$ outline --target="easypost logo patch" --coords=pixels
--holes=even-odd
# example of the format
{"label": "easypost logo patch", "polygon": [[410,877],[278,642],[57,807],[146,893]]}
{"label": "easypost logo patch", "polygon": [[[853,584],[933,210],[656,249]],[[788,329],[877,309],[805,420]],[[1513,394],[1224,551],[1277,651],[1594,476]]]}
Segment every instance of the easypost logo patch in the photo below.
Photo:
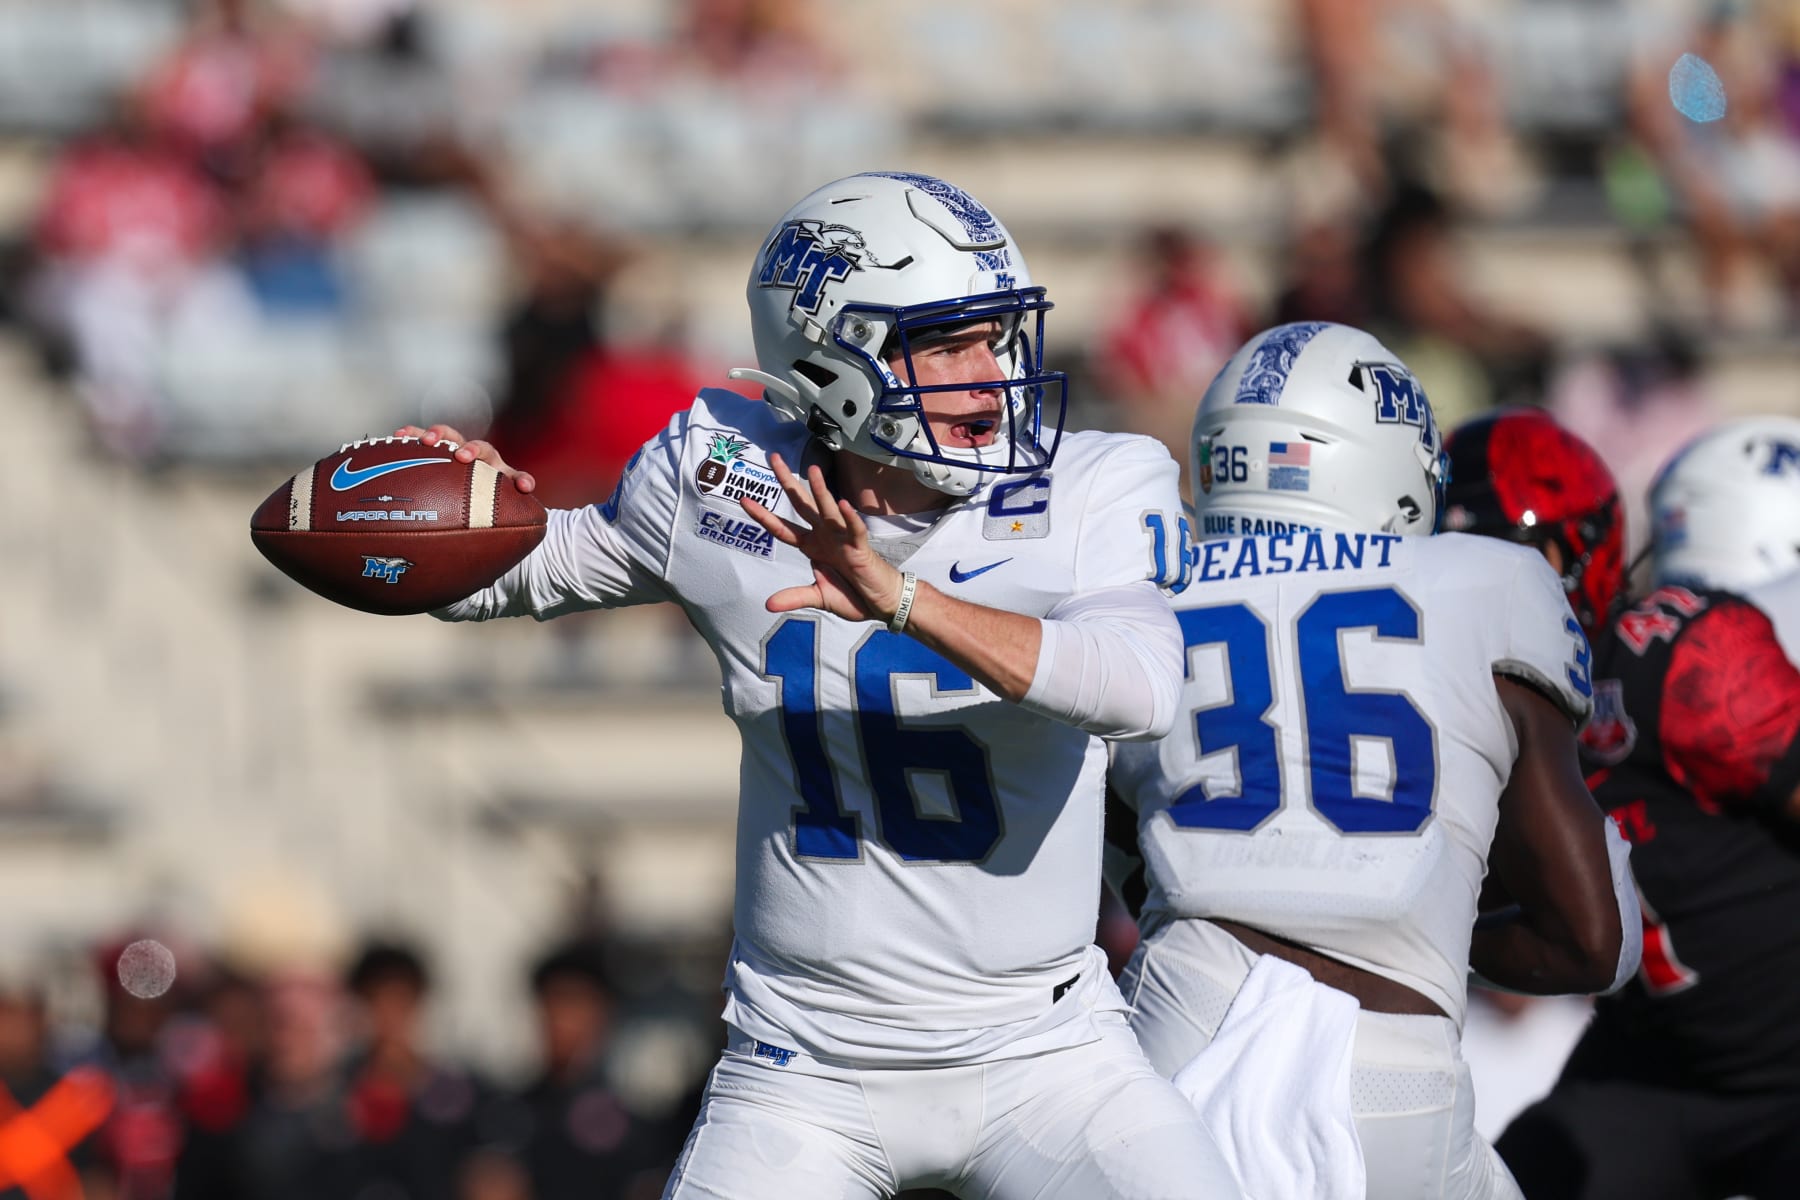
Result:
{"label": "easypost logo patch", "polygon": [[775,542],[773,535],[748,517],[734,516],[711,509],[702,509],[697,516],[695,534],[702,539],[758,558],[769,559],[773,558]]}
{"label": "easypost logo patch", "polygon": [[771,470],[743,459],[743,452],[749,448],[749,442],[723,434],[714,434],[709,442],[707,457],[695,471],[695,485],[703,496],[714,496],[734,504],[747,496],[773,511],[782,489]]}

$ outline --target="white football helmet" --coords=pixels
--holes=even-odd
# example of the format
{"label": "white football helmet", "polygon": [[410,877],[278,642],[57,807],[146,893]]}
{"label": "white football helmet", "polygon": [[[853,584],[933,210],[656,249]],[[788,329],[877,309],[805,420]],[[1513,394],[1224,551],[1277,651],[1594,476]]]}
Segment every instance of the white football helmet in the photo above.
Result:
{"label": "white football helmet", "polygon": [[1800,568],[1800,419],[1767,415],[1728,422],[1692,440],[1661,469],[1650,490],[1651,547],[1654,581],[1731,589],[1748,588]]}
{"label": "white football helmet", "polygon": [[[1043,369],[1044,287],[1033,287],[1022,255],[997,217],[954,185],[925,175],[881,172],[856,175],[827,184],[801,200],[778,221],[763,243],[749,274],[747,292],[759,369],[736,369],[730,375],[763,385],[768,402],[787,419],[803,422],[825,445],[882,462],[907,466],[928,486],[955,495],[968,495],[994,475],[1040,471],[1054,456],[1066,406],[1066,377]],[[949,326],[997,320],[1001,334],[993,346],[1003,379],[917,387],[911,349],[921,336]],[[997,387],[1007,399],[994,444],[973,448],[941,447],[922,415],[925,394]],[[1043,398],[1054,386],[1059,404],[1046,428]]]}
{"label": "white football helmet", "polygon": [[1191,479],[1203,536],[1264,527],[1217,519],[1228,516],[1283,523],[1274,527],[1338,528],[1407,534],[1435,532],[1448,470],[1441,437],[1424,390],[1398,358],[1367,332],[1334,323],[1300,322],[1267,329],[1242,346],[1212,381],[1195,416],[1190,448]]}

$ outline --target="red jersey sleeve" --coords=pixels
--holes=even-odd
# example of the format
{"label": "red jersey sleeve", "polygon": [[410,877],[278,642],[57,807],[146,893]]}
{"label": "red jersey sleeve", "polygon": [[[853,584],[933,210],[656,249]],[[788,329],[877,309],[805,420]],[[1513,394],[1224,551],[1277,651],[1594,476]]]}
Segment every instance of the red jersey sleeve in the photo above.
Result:
{"label": "red jersey sleeve", "polygon": [[1779,806],[1800,782],[1800,672],[1787,658],[1766,615],[1740,600],[1723,599],[1692,620],[1673,648],[1661,708],[1659,733],[1670,774],[1704,806]]}

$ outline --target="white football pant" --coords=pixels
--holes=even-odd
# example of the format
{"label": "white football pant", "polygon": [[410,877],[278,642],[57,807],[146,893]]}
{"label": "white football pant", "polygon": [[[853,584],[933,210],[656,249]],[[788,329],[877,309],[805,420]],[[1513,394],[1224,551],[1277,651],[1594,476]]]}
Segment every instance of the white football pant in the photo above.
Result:
{"label": "white football pant", "polygon": [[[1362,1012],[1357,1019],[1350,1080],[1351,1110],[1367,1171],[1367,1200],[1523,1200],[1519,1189],[1493,1148],[1475,1132],[1471,1074],[1460,1054],[1460,1036],[1455,1024],[1445,1017]],[[1208,1045],[1258,956],[1226,931],[1201,920],[1175,920],[1154,929],[1144,938],[1118,983],[1133,1011],[1130,1022],[1147,1056],[1159,1072],[1172,1076]],[[1266,1147],[1237,1149],[1281,1153],[1280,1131],[1272,1131]]]}
{"label": "white football pant", "polygon": [[1120,1013],[1095,1013],[1103,1038],[1026,1057],[950,1067],[866,1070],[795,1054],[783,1064],[756,1052],[757,1042],[736,1030],[708,1083],[701,1112],[663,1197],[668,1200],[887,1200],[904,1187],[937,1187],[969,1200],[1219,1200],[1242,1195],[1226,1164],[1189,1102],[1149,1066]]}

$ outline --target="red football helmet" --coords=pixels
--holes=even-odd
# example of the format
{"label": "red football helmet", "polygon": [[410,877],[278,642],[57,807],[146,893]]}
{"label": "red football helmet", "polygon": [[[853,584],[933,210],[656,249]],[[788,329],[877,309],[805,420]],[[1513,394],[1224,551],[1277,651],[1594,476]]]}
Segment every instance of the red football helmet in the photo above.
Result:
{"label": "red football helmet", "polygon": [[1604,627],[1625,586],[1624,519],[1615,479],[1596,451],[1541,410],[1515,406],[1465,422],[1445,439],[1451,467],[1443,529],[1502,538],[1540,548],[1554,543],[1560,551],[1562,580],[1574,613],[1591,638]]}

